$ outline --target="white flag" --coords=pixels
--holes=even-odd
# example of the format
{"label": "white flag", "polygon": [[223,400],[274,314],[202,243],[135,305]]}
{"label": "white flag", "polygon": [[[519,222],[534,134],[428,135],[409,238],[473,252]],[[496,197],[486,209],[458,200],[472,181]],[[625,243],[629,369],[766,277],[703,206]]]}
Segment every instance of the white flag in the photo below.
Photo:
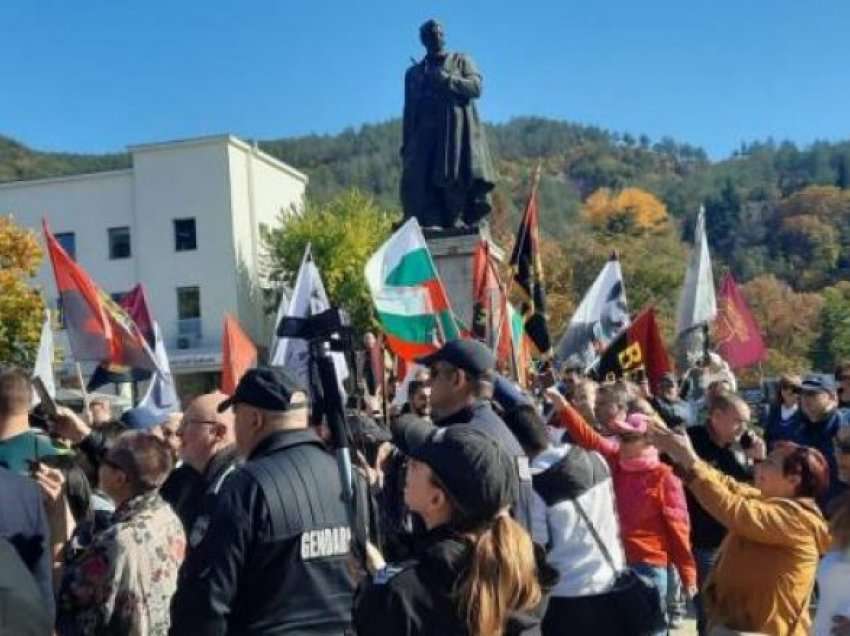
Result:
{"label": "white flag", "polygon": [[155,338],[154,353],[159,370],[154,372],[146,392],[138,404],[158,413],[167,414],[179,411],[179,401],[171,372],[166,350],[158,324],[154,320],[153,327]]}
{"label": "white flag", "polygon": [[[55,398],[56,393],[55,388],[55,383],[53,370],[54,346],[53,334],[49,309],[45,309],[45,319],[42,328],[39,345],[33,372],[33,378],[39,377],[43,383],[49,395]],[[33,403],[34,406],[40,404],[40,399],[35,391],[33,391],[34,398]]]}
{"label": "white flag", "polygon": [[630,324],[627,301],[621,268],[617,255],[613,254],[600,272],[593,284],[586,293],[556,348],[556,358],[562,363],[568,361],[581,365],[586,369],[591,367],[598,357],[600,351],[624,329]]}
{"label": "white flag", "polygon": [[705,209],[701,207],[698,215],[694,238],[694,245],[687,271],[678,307],[676,332],[678,337],[684,333],[698,327],[708,324],[714,320],[717,314],[717,308],[711,263],[705,225]]}
{"label": "white flag", "polygon": [[[304,318],[318,314],[330,308],[330,304],[318,269],[312,259],[310,244],[306,248],[291,297],[284,316],[279,315],[275,328],[276,331],[282,317],[291,317]],[[296,338],[278,338],[270,361],[271,365],[284,367],[294,374],[305,387],[310,387],[309,344],[307,340]],[[348,371],[344,355],[340,352],[332,352],[337,378],[340,384],[348,377]]]}

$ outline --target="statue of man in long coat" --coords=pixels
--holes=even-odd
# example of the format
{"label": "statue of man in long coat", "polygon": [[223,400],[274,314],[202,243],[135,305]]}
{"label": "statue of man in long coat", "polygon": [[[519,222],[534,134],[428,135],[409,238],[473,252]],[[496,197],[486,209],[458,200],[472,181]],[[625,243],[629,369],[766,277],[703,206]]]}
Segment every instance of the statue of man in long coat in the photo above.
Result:
{"label": "statue of man in long coat", "polygon": [[400,193],[405,218],[415,216],[423,227],[450,228],[475,225],[492,211],[488,195],[495,185],[495,175],[484,131],[474,102],[482,93],[482,77],[471,58],[464,54],[446,51],[442,24],[430,19],[420,27],[420,38],[427,51],[426,56],[407,70],[405,77],[405,97],[403,121],[403,139],[401,151],[403,166]]}

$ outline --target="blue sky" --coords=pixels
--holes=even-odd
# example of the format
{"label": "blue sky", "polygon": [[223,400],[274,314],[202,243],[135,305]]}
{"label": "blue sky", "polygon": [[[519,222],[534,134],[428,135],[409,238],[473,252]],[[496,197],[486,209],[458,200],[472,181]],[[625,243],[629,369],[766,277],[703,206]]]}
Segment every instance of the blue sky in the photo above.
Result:
{"label": "blue sky", "polygon": [[726,156],[743,141],[771,137],[807,144],[816,139],[850,139],[850,37],[850,1],[722,0],[695,2],[612,0],[597,3],[554,0],[535,2],[415,2],[408,0],[360,2],[161,1],[123,2],[89,0],[82,2],[7,0],[0,4],[0,132],[38,149],[86,152],[121,150],[129,144],[224,132],[261,139],[312,133],[335,133],[347,127],[389,119],[400,113],[402,75],[411,58],[422,55],[416,28],[432,15],[444,21],[449,47],[471,53],[485,76],[485,93],[479,105],[484,119],[501,122],[518,115],[542,115],[660,138],[665,135],[706,148],[714,159]]}

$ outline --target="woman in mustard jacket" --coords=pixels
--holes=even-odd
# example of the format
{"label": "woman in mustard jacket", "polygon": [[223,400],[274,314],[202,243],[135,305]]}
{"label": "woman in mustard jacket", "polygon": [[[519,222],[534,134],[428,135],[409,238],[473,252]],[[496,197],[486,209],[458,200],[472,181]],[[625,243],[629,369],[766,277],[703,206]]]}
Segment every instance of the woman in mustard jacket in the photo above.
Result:
{"label": "woman in mustard jacket", "polygon": [[723,627],[734,630],[786,636],[805,636],[810,630],[809,604],[819,559],[831,544],[828,526],[814,500],[828,488],[829,472],[827,463],[820,451],[788,442],[779,442],[765,461],[757,465],[754,488],[720,473],[699,459],[692,448],[687,437],[658,427],[653,437],[656,445],[670,456],[684,474],[683,479],[699,503],[729,530],[719,550],[717,561],[702,590],[710,629]]}

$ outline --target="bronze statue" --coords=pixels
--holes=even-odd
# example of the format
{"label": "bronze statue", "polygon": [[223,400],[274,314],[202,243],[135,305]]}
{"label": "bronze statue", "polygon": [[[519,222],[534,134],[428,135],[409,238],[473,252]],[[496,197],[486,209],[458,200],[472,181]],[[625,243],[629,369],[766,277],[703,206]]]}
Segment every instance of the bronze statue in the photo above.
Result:
{"label": "bronze statue", "polygon": [[465,54],[446,52],[442,24],[430,19],[420,27],[420,39],[427,51],[426,57],[410,66],[405,75],[405,98],[403,120],[401,199],[405,218],[415,216],[424,228],[450,228],[475,225],[491,212],[489,193],[495,185],[495,175],[484,131],[475,104],[482,92],[482,77],[471,58]]}

